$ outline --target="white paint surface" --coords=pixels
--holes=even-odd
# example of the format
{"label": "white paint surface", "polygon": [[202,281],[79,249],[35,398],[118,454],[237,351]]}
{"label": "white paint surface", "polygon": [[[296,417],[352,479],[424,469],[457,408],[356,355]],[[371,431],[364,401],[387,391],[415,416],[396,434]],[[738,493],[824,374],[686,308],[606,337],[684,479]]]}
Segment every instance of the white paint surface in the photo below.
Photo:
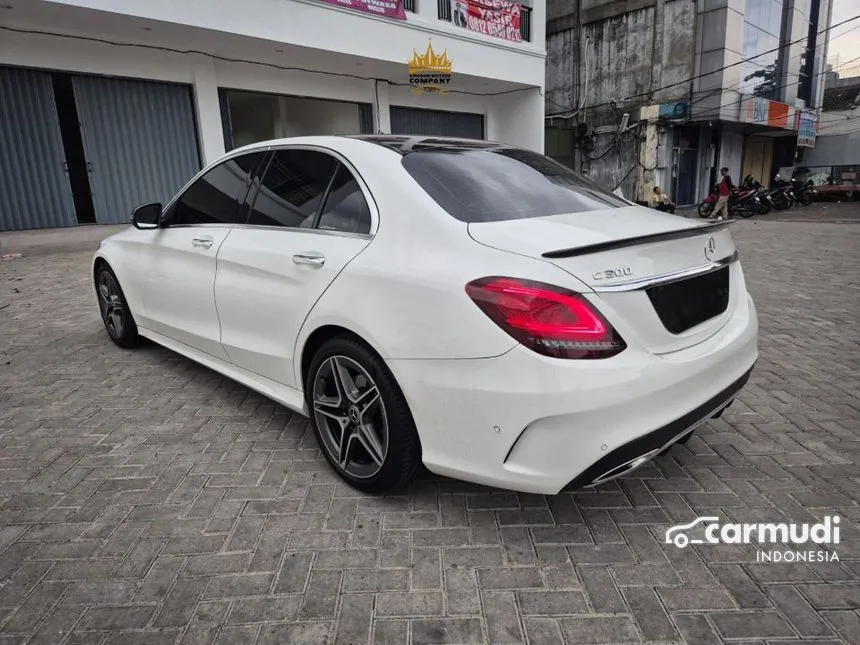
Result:
{"label": "white paint surface", "polygon": [[[543,115],[545,0],[531,0],[533,42],[514,43],[461,29],[436,17],[436,2],[420,1],[418,13],[402,23],[305,0],[253,0],[217,3],[217,11],[210,0],[33,0],[3,12],[0,24],[32,33],[0,32],[0,64],[190,84],[193,88],[199,139],[204,160],[210,162],[225,151],[217,89],[224,88],[370,104],[374,106],[374,130],[389,131],[389,104],[485,114],[488,136],[543,151]],[[436,52],[446,51],[453,62],[452,92],[444,96],[411,94],[406,64],[415,50],[423,53],[430,39]],[[282,134],[308,134],[315,128],[351,129],[353,124],[341,110],[327,107],[294,123]],[[204,55],[163,50],[197,50]],[[105,38],[115,44],[94,41]]]}

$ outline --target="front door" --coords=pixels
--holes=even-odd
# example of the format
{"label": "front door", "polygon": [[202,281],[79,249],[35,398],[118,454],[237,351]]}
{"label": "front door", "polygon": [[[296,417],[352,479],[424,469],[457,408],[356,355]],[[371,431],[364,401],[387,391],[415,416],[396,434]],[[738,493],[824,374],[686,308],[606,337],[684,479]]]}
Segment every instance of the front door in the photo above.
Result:
{"label": "front door", "polygon": [[294,365],[297,336],[310,310],[342,269],[369,243],[372,219],[367,197],[350,169],[328,153],[320,150],[286,148],[275,151],[249,212],[247,226],[236,226],[219,250],[215,293],[221,324],[221,342],[234,365],[286,386],[296,388]]}
{"label": "front door", "polygon": [[249,184],[250,175],[265,154],[261,152],[246,155],[223,162],[208,171],[194,182],[165,212],[161,228],[146,232],[150,239],[141,246],[139,258],[142,311],[137,314],[139,325],[216,358],[229,360],[220,343],[220,328],[214,295],[217,254],[238,218]]}
{"label": "front door", "polygon": [[697,161],[698,151],[691,149],[680,149],[679,154],[678,170],[677,181],[675,189],[675,203],[682,205],[686,205],[694,203],[695,199],[695,187],[697,172]]}

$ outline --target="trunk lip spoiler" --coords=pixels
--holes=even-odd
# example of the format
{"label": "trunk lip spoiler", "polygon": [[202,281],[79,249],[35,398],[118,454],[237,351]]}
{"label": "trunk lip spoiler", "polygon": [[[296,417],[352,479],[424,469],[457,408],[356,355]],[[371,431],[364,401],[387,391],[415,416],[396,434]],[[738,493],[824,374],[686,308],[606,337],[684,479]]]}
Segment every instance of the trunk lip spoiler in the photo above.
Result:
{"label": "trunk lip spoiler", "polygon": [[541,257],[549,259],[557,259],[574,257],[634,246],[647,243],[683,239],[721,230],[729,226],[734,220],[692,226],[688,228],[615,240],[566,249],[544,252]]}

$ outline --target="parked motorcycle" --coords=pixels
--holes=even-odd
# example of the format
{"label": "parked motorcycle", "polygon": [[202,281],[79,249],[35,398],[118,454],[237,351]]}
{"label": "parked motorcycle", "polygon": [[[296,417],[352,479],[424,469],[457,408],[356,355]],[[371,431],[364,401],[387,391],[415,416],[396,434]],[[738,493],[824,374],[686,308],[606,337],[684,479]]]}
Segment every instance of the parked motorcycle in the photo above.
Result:
{"label": "parked motorcycle", "polygon": [[769,191],[756,179],[751,175],[747,175],[741,184],[741,188],[747,190],[752,190],[758,199],[758,214],[767,214],[773,210],[773,204],[770,198]]}
{"label": "parked motorcycle", "polygon": [[[761,201],[757,194],[757,189],[751,189],[737,188],[732,191],[728,201],[728,210],[729,216],[736,215],[746,218],[748,218],[760,212],[761,207]],[[716,189],[698,205],[698,213],[701,218],[708,218],[713,214],[719,195]]]}
{"label": "parked motorcycle", "polygon": [[797,204],[798,200],[793,191],[790,183],[782,178],[778,172],[773,181],[773,187],[771,195],[776,210],[786,210]]}
{"label": "parked motorcycle", "polygon": [[800,203],[804,206],[808,206],[812,204],[816,192],[813,181],[809,180],[805,182],[792,179],[793,189],[793,193]]}

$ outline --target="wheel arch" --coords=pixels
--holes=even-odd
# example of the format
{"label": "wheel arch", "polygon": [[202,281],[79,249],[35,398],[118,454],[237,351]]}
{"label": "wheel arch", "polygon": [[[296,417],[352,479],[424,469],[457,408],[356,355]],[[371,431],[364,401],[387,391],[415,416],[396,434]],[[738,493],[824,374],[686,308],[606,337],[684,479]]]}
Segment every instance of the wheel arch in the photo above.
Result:
{"label": "wheel arch", "polygon": [[303,392],[307,390],[306,386],[309,369],[314,355],[325,342],[337,336],[346,336],[358,341],[365,345],[370,349],[384,362],[381,354],[373,344],[356,332],[342,325],[329,323],[320,325],[307,336],[302,346],[299,365],[300,369],[300,382]]}

